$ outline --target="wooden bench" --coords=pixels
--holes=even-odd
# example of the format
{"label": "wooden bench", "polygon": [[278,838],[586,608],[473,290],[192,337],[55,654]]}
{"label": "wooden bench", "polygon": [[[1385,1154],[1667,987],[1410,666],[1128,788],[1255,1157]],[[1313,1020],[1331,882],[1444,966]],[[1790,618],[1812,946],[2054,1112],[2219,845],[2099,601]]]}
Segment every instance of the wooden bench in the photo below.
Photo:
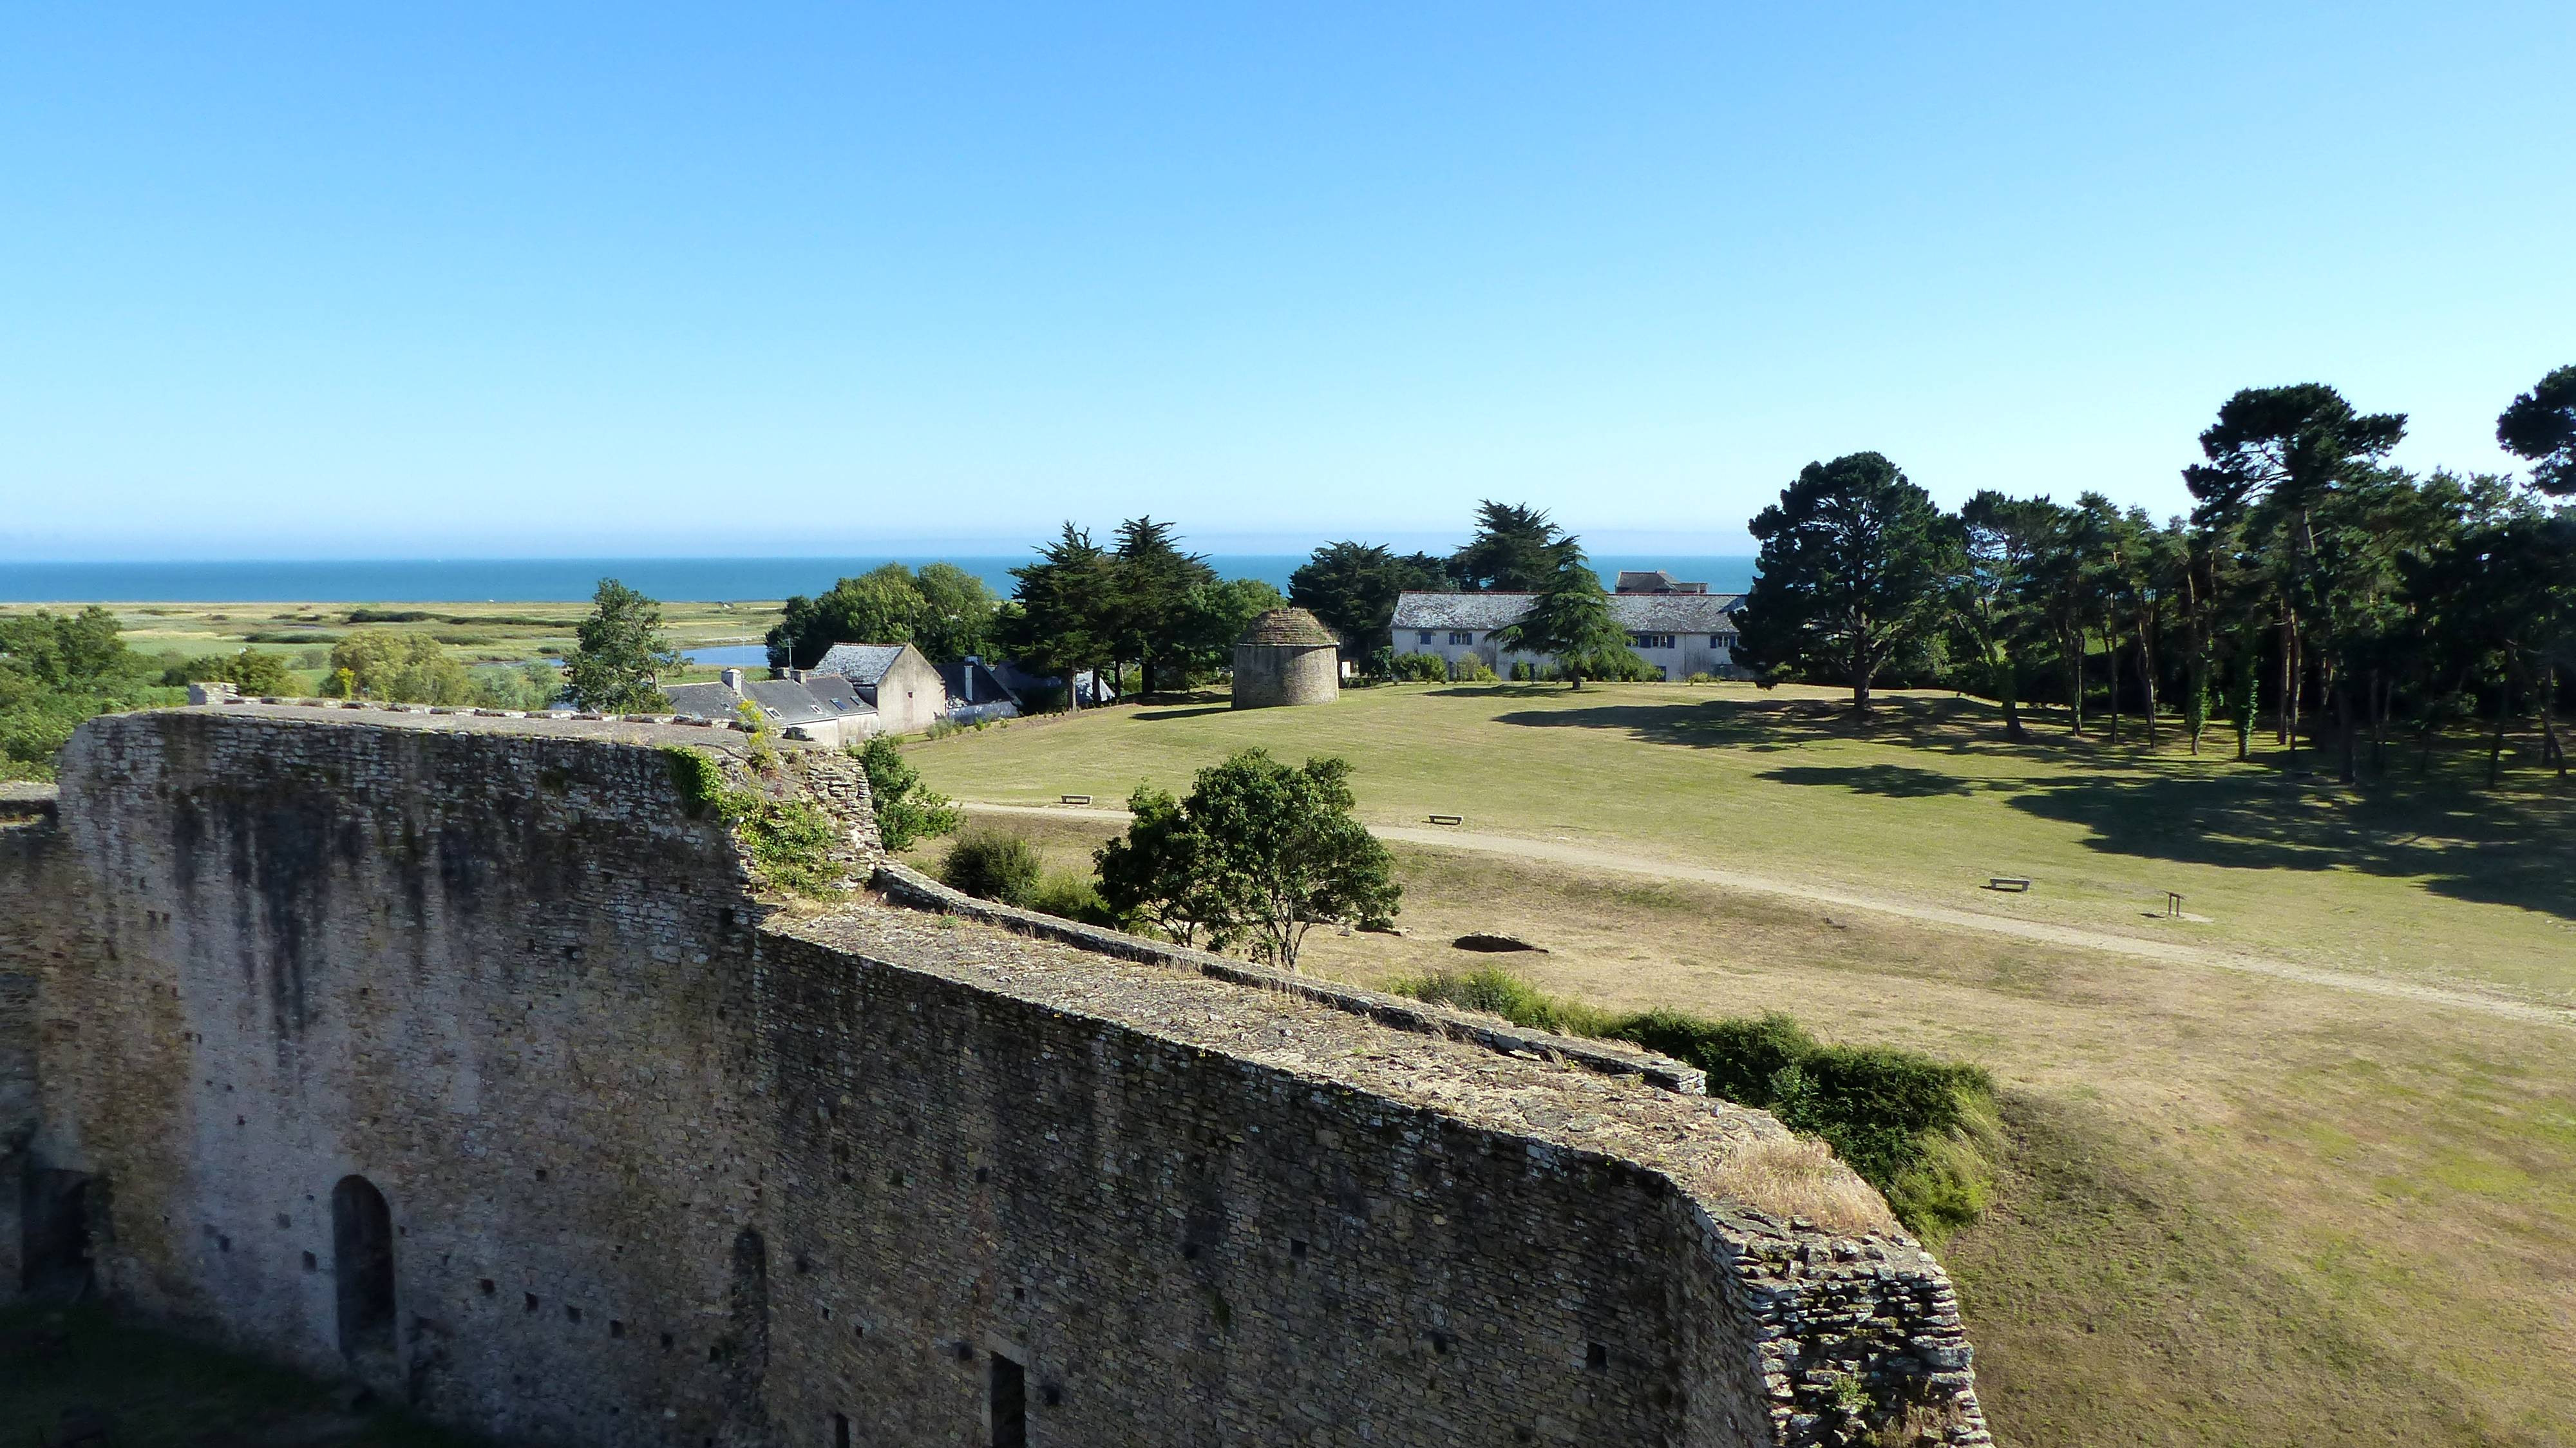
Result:
{"label": "wooden bench", "polygon": [[1463,816],[1452,814],[1430,814],[1427,821],[1436,825],[1457,826],[1463,824]]}
{"label": "wooden bench", "polygon": [[2031,879],[2024,877],[1991,877],[1985,888],[1995,891],[2016,892],[2027,892],[2032,884]]}
{"label": "wooden bench", "polygon": [[1092,796],[1087,794],[1065,794],[1060,796],[1060,804],[1068,805],[1089,806],[1092,802]]}

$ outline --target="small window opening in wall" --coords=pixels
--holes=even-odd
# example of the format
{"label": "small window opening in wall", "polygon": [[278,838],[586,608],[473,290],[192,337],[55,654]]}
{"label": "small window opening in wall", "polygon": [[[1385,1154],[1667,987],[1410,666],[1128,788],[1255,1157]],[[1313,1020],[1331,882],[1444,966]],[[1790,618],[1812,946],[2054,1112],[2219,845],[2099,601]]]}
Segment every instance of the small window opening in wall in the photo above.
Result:
{"label": "small window opening in wall", "polygon": [[316,1254],[310,1251],[306,1251],[301,1254],[301,1261],[303,1270],[308,1273],[318,1272],[318,1260]]}
{"label": "small window opening in wall", "polygon": [[833,1448],[851,1448],[852,1440],[850,1422],[846,1415],[837,1412],[832,1415],[832,1434]]}
{"label": "small window opening in wall", "polygon": [[1606,1345],[1599,1342],[1589,1342],[1586,1348],[1586,1368],[1592,1370],[1606,1370],[1608,1357]]}
{"label": "small window opening in wall", "polygon": [[1435,1330],[1428,1335],[1433,1348],[1436,1354],[1447,1355],[1451,1349],[1452,1341],[1447,1333]]}
{"label": "small window opening in wall", "polygon": [[582,1320],[582,1309],[577,1306],[567,1305],[565,1311],[567,1322],[578,1325]]}
{"label": "small window opening in wall", "polygon": [[495,1295],[496,1291],[496,1285],[493,1279],[479,1279],[478,1288],[481,1295],[488,1297]]}
{"label": "small window opening in wall", "polygon": [[1061,1406],[1063,1399],[1063,1388],[1056,1384],[1047,1384],[1041,1388],[1041,1403],[1049,1408]]}
{"label": "small window opening in wall", "polygon": [[524,1313],[533,1314],[539,1310],[540,1302],[538,1297],[534,1294],[524,1294]]}
{"label": "small window opening in wall", "polygon": [[1309,1245],[1306,1241],[1299,1239],[1291,1239],[1290,1246],[1290,1254],[1293,1260],[1304,1260],[1309,1252]]}
{"label": "small window opening in wall", "polygon": [[381,1192],[365,1179],[354,1175],[342,1179],[334,1188],[332,1199],[334,1262],[340,1343],[343,1354],[352,1357],[364,1352],[391,1352],[395,1347],[396,1289],[393,1253],[394,1232],[388,1206]]}
{"label": "small window opening in wall", "polygon": [[625,1329],[622,1321],[612,1319],[609,1324],[609,1334],[612,1339],[622,1339],[625,1334]]}
{"label": "small window opening in wall", "polygon": [[990,1356],[990,1412],[992,1448],[1026,1448],[1027,1440],[1024,1365],[997,1351]]}
{"label": "small window opening in wall", "polygon": [[675,1347],[675,1339],[673,1334],[668,1332],[662,1332],[659,1339],[662,1350],[669,1351]]}

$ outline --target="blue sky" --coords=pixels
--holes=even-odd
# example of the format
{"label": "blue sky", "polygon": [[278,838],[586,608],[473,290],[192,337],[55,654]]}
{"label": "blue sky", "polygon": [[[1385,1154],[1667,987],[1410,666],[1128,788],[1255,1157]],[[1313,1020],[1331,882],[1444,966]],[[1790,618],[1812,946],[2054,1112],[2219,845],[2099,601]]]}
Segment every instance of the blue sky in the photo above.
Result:
{"label": "blue sky", "polygon": [[1328,535],[1424,540],[1457,533],[1479,496],[1538,502],[1613,551],[1722,552],[1804,461],[1869,447],[1951,502],[1979,486],[2112,495],[2172,511],[2196,432],[2235,387],[2317,379],[2416,421],[2403,461],[2500,469],[2492,417],[2576,344],[2576,5],[1242,6],[14,6],[0,13],[0,558],[810,552],[976,546],[1150,510],[1214,549],[1299,548]]}

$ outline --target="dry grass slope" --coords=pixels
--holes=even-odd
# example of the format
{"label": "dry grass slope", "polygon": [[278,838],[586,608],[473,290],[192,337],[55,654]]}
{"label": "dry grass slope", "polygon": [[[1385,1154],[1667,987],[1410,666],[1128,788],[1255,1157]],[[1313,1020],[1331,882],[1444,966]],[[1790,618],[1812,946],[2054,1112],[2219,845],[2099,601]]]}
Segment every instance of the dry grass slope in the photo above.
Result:
{"label": "dry grass slope", "polygon": [[[1513,961],[1541,989],[1621,1012],[1665,1004],[1717,1017],[1786,1008],[1828,1040],[1899,1045],[1987,1065],[2004,1088],[2005,1174],[1988,1216],[1943,1245],[1979,1343],[1985,1401],[2004,1440],[2017,1445],[2555,1444],[2576,1442],[2576,1191],[2576,1037],[2566,1029],[2230,972],[2158,964],[1760,894],[1399,845],[1409,937],[1318,936],[1309,968],[1368,984],[1474,962],[1446,942],[1473,929],[1517,934],[1550,950]],[[1332,750],[1359,760],[1363,807],[1381,821],[1463,806],[1478,829],[1617,842],[1677,859],[1716,856],[1927,899],[2162,930],[2136,914],[2151,882],[2188,870],[2200,937],[2330,964],[2560,1001],[2576,990],[2568,805],[2531,770],[2498,802],[2442,779],[2371,798],[2215,761],[2117,756],[2090,744],[1989,747],[1972,704],[1930,700],[1876,738],[1794,714],[1767,732],[1747,720],[1797,701],[1651,686],[1618,691],[1374,690],[1330,708],[1243,719],[1156,709],[959,737],[912,752],[933,785],[970,798],[1118,797],[1140,776],[1170,785],[1227,748],[1258,742],[1289,758]],[[994,817],[1031,837],[1056,866],[1084,864],[1104,822]],[[1616,729],[1515,722],[1510,715],[1601,708],[1629,711]],[[1974,889],[2006,860],[2043,881],[2031,902]],[[2280,839],[2287,856],[2197,837],[2201,826]],[[2177,799],[2230,801],[2229,810],[2158,816]]]}

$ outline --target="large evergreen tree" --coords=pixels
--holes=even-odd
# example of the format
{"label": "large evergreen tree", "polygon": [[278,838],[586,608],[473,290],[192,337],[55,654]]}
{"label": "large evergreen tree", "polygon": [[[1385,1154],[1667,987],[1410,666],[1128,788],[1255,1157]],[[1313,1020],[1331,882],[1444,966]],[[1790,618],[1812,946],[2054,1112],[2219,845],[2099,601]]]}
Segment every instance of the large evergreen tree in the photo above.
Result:
{"label": "large evergreen tree", "polygon": [[2217,419],[2199,438],[2207,462],[2184,469],[2186,485],[2201,504],[2194,518],[2205,526],[2241,528],[2268,561],[2279,619],[2284,736],[2296,747],[2298,702],[2306,669],[2315,668],[2323,690],[2333,699],[2344,742],[2345,776],[2351,777],[2355,723],[2349,688],[2349,653],[2357,636],[2355,582],[2368,566],[2355,556],[2360,541],[2343,530],[2366,527],[2356,515],[2355,494],[2371,481],[2374,464],[2405,435],[2403,414],[2361,414],[2332,387],[2313,384],[2241,390],[2222,405]]}
{"label": "large evergreen tree", "polygon": [[1737,657],[1771,683],[1798,677],[1823,677],[1849,683],[1856,714],[1869,713],[1871,685],[1879,673],[1939,627],[1946,535],[1930,497],[1881,454],[1865,452],[1807,465],[1778,501],[1755,518],[1750,529],[1760,545],[1757,574],[1741,619]]}
{"label": "large evergreen tree", "polygon": [[1288,602],[1306,609],[1343,638],[1347,657],[1368,659],[1391,647],[1391,622],[1399,594],[1408,591],[1454,591],[1456,586],[1439,560],[1424,554],[1396,555],[1387,547],[1344,541],[1321,546],[1291,576]]}
{"label": "large evergreen tree", "polygon": [[1566,536],[1543,509],[1486,501],[1479,504],[1476,532],[1470,542],[1457,551],[1446,564],[1449,574],[1462,588],[1474,591],[1540,591],[1548,587],[1559,567],[1558,546]]}
{"label": "large evergreen tree", "polygon": [[1579,690],[1586,678],[1634,678],[1646,675],[1646,667],[1630,648],[1626,633],[1615,620],[1597,575],[1587,566],[1576,540],[1569,537],[1552,546],[1554,566],[1539,597],[1513,622],[1493,635],[1498,649],[1552,655],[1559,675]]}
{"label": "large evergreen tree", "polygon": [[2553,369],[2529,392],[2519,395],[2499,417],[2496,432],[2499,446],[2533,464],[2533,483],[2543,491],[2558,496],[2576,495],[2576,364]]}
{"label": "large evergreen tree", "polygon": [[1011,570],[1018,581],[1013,608],[1002,618],[1003,643],[1025,667],[1065,679],[1068,709],[1079,707],[1079,675],[1105,666],[1114,655],[1119,603],[1113,558],[1093,542],[1088,532],[1067,521],[1058,539],[1042,548],[1039,562]]}
{"label": "large evergreen tree", "polygon": [[1174,525],[1145,516],[1120,525],[1114,559],[1111,613],[1108,630],[1114,659],[1138,662],[1141,689],[1148,693],[1176,686],[1169,671],[1200,640],[1192,636],[1207,620],[1206,600],[1198,592],[1221,582],[1202,556],[1180,551]]}

